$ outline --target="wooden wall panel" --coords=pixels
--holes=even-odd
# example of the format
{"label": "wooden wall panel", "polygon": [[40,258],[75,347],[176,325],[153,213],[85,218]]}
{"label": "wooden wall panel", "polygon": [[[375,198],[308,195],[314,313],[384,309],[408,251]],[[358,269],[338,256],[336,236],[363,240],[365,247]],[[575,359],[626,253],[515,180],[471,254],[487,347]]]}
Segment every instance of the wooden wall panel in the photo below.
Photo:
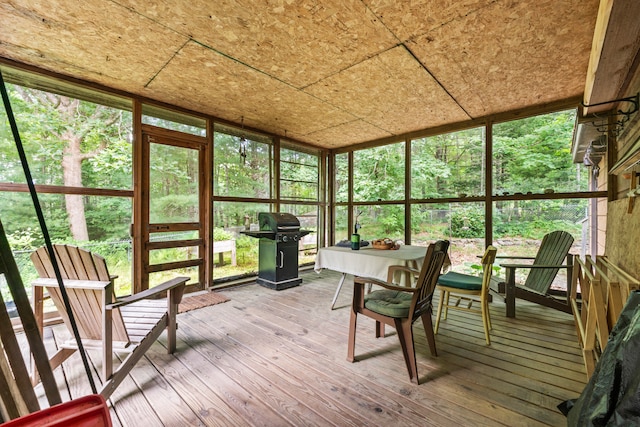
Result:
{"label": "wooden wall panel", "polygon": [[[633,203],[633,211],[628,213],[629,201],[627,195],[631,181],[622,175],[634,171],[640,173],[640,166],[636,165],[616,176],[609,174],[609,178],[618,180],[617,200],[608,203],[607,212],[607,238],[605,252],[611,261],[618,265],[634,277],[640,277],[640,255],[638,251],[638,243],[640,239],[640,196],[636,197]],[[624,156],[629,147],[640,138],[640,112],[637,112],[626,125],[617,142],[618,158]],[[636,67],[626,79],[630,83],[625,93],[618,96],[622,97],[634,95],[640,91],[640,68],[636,62]],[[636,55],[640,54],[639,50]]]}
{"label": "wooden wall panel", "polygon": [[634,277],[640,277],[640,257],[638,251],[638,243],[640,240],[640,202],[631,214],[627,213],[628,202],[625,198],[608,203],[608,210],[606,253],[606,254],[612,262],[619,266]]}

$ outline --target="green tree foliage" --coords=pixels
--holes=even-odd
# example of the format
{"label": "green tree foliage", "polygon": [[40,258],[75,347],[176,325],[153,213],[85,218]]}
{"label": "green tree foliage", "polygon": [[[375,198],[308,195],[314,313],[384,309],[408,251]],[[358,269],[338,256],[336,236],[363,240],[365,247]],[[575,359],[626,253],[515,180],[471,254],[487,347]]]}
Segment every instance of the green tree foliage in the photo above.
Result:
{"label": "green tree foliage", "polygon": [[477,128],[414,140],[411,146],[412,155],[411,159],[412,197],[416,199],[455,197],[460,194],[473,195],[480,195],[484,193],[484,137],[482,128]]}
{"label": "green tree foliage", "polygon": [[[132,189],[131,113],[63,96],[9,85],[10,96],[36,184],[62,185],[117,189]],[[353,153],[354,165],[353,193],[355,202],[400,202],[367,206],[361,221],[370,237],[401,237],[405,226],[405,197],[417,200],[450,198],[465,194],[470,196],[485,194],[484,128],[475,128],[411,141],[411,195],[405,189],[405,142],[358,150]],[[572,164],[569,151],[575,111],[567,111],[497,124],[493,128],[493,194],[521,192],[539,193],[546,188],[562,191],[585,190],[588,177]],[[214,202],[214,222],[217,227],[238,227],[257,220],[257,212],[269,210],[269,203],[256,201],[274,199],[274,146],[269,138],[232,129],[216,128],[214,139],[213,187],[215,196],[247,198],[247,202]],[[195,221],[198,217],[198,151],[154,144],[151,166],[152,221]],[[92,240],[123,240],[128,238],[126,225],[131,221],[131,200],[127,198],[84,196],[72,200],[63,196],[45,194],[40,196],[49,227],[57,241],[72,241],[70,203],[81,200],[88,236]],[[580,213],[581,202],[555,200],[543,203],[507,201],[496,203],[495,226],[498,234],[535,234],[531,228],[544,229],[570,210]],[[319,157],[284,142],[280,154],[280,194],[283,201],[319,201]],[[449,221],[453,235],[461,237],[482,237],[485,211],[475,203],[461,203],[449,214],[434,213],[433,209],[412,208],[412,230],[425,230],[430,222],[437,221],[440,227]],[[31,232],[36,226],[30,199],[23,193],[3,193],[0,216],[16,242],[31,242],[40,239]],[[7,121],[3,115],[0,126],[0,182],[25,182]],[[348,154],[336,155],[336,201],[347,202]],[[203,129],[168,124],[151,116],[146,123],[202,135]],[[338,216],[341,225],[347,218],[341,210]],[[80,166],[74,171],[70,159]],[[244,145],[247,157],[239,155]],[[294,210],[295,203],[286,206]]]}
{"label": "green tree foliage", "polygon": [[282,199],[312,201],[318,201],[319,197],[318,190],[318,181],[319,177],[318,162],[318,156],[314,154],[304,153],[293,149],[281,148],[280,157],[280,174],[281,190],[280,195]]}
{"label": "green tree foliage", "polygon": [[150,186],[149,190],[150,196],[150,219],[151,223],[174,222],[197,222],[199,218],[199,150],[159,144],[150,144]]}
{"label": "green tree foliage", "polygon": [[464,238],[476,238],[484,236],[484,210],[475,204],[471,204],[455,210],[451,211],[451,233],[453,237]]}
{"label": "green tree foliage", "polygon": [[573,128],[575,120],[575,110],[537,116],[526,119],[502,123],[494,126],[494,193],[499,194],[506,192],[529,192],[540,193],[545,189],[553,189],[557,191],[575,191],[586,190],[588,176],[585,174],[579,175],[575,166],[572,162],[570,151]]}
{"label": "green tree foliage", "polygon": [[[33,178],[36,184],[126,189],[131,188],[131,145],[127,140],[131,131],[131,113],[55,94],[8,84],[8,91]],[[109,208],[99,215],[90,215],[85,204],[87,197],[72,195],[43,198],[42,204],[51,233],[62,240],[82,240],[102,238],[110,234],[104,230],[124,217],[130,218],[130,207],[124,211],[128,203],[111,203]],[[0,130],[0,154],[2,161],[2,181],[24,183],[25,179],[14,142],[8,126],[8,119],[5,113]],[[6,227],[9,233],[35,226],[33,211],[30,199],[22,197],[13,197],[16,203],[0,209],[3,218],[8,218]]]}
{"label": "green tree foliage", "polygon": [[[214,133],[214,166],[213,175],[214,195],[218,196],[268,199],[272,197],[273,157],[273,145],[262,141],[247,134],[235,134],[219,130]],[[257,211],[242,203],[230,203],[220,204],[214,203],[214,222],[217,227],[224,227],[237,226],[245,223],[245,216],[249,215],[249,220],[253,222],[257,221]],[[246,156],[244,159],[240,154],[241,144],[245,144]],[[224,209],[219,208],[224,205]]]}
{"label": "green tree foliage", "polygon": [[390,200],[400,200],[405,197],[404,186],[404,174],[405,168],[404,143],[399,143],[366,149],[354,152],[354,200],[361,201]]}
{"label": "green tree foliage", "polygon": [[348,199],[348,194],[349,190],[348,185],[348,156],[346,152],[341,154],[336,154],[335,159],[335,200],[338,202],[346,202]]}

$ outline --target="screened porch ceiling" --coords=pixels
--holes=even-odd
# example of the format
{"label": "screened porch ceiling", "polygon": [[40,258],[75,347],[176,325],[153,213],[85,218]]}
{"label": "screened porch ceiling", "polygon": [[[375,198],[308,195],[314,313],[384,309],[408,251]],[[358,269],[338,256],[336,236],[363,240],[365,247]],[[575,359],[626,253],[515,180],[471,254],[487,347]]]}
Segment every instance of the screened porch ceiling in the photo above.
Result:
{"label": "screened porch ceiling", "polygon": [[427,1],[363,0],[273,0],[261,2],[250,0],[173,0],[99,0],[69,1],[11,0],[0,3],[0,57],[132,94],[321,147],[337,148],[525,109],[573,100],[576,104],[582,100],[598,12],[599,0],[437,0]]}

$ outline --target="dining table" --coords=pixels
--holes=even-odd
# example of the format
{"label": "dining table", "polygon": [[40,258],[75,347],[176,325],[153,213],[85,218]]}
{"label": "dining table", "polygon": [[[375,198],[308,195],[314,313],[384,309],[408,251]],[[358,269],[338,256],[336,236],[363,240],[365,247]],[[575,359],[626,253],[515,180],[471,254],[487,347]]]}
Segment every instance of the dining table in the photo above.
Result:
{"label": "dining table", "polygon": [[[353,251],[350,247],[332,246],[320,248],[316,257],[314,270],[319,274],[324,268],[342,273],[330,307],[333,310],[340,291],[348,274],[355,276],[370,277],[386,281],[389,267],[398,265],[410,267],[416,269],[420,269],[427,250],[425,246],[400,245],[398,249],[377,249],[371,246],[365,246]],[[411,281],[410,277],[404,275],[400,278],[401,282]]]}

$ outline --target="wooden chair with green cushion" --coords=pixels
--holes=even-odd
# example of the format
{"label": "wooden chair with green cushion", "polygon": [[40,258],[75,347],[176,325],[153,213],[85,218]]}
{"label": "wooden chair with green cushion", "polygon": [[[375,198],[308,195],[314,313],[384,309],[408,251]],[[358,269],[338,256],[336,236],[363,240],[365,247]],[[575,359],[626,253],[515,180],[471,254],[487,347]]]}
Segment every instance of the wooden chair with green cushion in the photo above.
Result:
{"label": "wooden chair with green cushion", "polygon": [[[438,280],[436,290],[440,290],[440,297],[436,316],[435,333],[437,335],[441,318],[447,319],[448,309],[454,309],[475,312],[481,314],[483,323],[486,343],[490,346],[490,338],[489,331],[491,327],[489,308],[489,287],[492,275],[497,249],[493,246],[488,246],[481,260],[483,271],[483,276],[476,276],[453,272],[449,272],[441,276]],[[474,301],[480,304],[480,308],[473,308]],[[452,294],[455,299],[455,303],[450,303],[450,298]],[[464,306],[459,304],[463,301],[467,302]]]}
{"label": "wooden chair with green cushion", "polygon": [[[406,267],[395,266],[390,268],[395,270],[402,269],[417,275],[416,287],[406,287],[382,281],[374,278],[354,277],[354,292],[350,322],[347,361],[355,362],[355,338],[357,314],[363,315],[376,320],[376,338],[384,337],[384,325],[395,326],[411,381],[419,383],[412,326],[417,319],[421,317],[432,356],[437,356],[432,321],[432,301],[433,293],[447,255],[449,242],[445,240],[429,245],[420,271]],[[378,285],[384,288],[365,295],[364,284],[371,284]],[[389,276],[393,277],[391,270]]]}
{"label": "wooden chair with green cushion", "polygon": [[[506,313],[507,317],[515,317],[515,299],[519,298],[533,302],[571,314],[570,294],[571,288],[571,277],[573,265],[573,256],[568,253],[575,239],[570,234],[564,231],[554,231],[544,236],[537,253],[532,264],[517,264],[501,263],[500,265],[506,269],[506,284],[505,291]],[[550,288],[560,268],[567,268],[567,287],[564,300],[558,299],[551,294]],[[516,269],[531,269],[523,285],[517,285],[515,279]],[[531,257],[507,256],[499,256],[496,258],[523,259],[532,259]],[[567,263],[562,264],[566,257]]]}

